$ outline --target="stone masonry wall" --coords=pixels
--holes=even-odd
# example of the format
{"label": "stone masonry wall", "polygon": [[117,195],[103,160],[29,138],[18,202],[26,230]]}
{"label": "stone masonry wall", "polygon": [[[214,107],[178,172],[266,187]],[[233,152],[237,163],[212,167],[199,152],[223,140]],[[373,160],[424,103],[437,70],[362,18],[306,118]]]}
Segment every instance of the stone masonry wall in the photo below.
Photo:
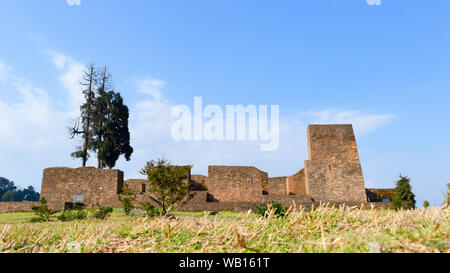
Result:
{"label": "stone masonry wall", "polygon": [[84,204],[88,207],[99,205],[107,206],[120,207],[117,197],[123,186],[123,172],[116,170],[102,170],[91,167],[80,168],[76,169],[62,167],[60,168],[49,168],[44,170],[42,185],[42,192],[41,196],[45,198],[52,209],[62,209],[65,202],[73,202],[74,195],[80,195],[84,196]]}
{"label": "stone masonry wall", "polygon": [[222,166],[209,166],[208,185],[208,191],[217,201],[224,202],[251,202],[260,200],[263,191],[268,191],[268,174],[254,167]]}
{"label": "stone masonry wall", "polygon": [[208,177],[203,175],[191,175],[191,182],[192,182],[198,185],[203,185],[206,189],[208,186]]}
{"label": "stone masonry wall", "polygon": [[11,212],[21,212],[30,211],[32,210],[32,206],[36,206],[39,205],[39,202],[29,202],[26,201],[22,202],[0,202],[0,213]]}
{"label": "stone masonry wall", "polygon": [[302,170],[297,173],[294,175],[288,177],[287,180],[286,185],[287,191],[289,195],[298,195],[303,196],[307,195],[306,189],[305,178],[305,172],[303,168]]}
{"label": "stone masonry wall", "polygon": [[286,187],[286,181],[287,177],[275,177],[273,178],[269,178],[268,183],[268,189],[269,196],[287,196]]}
{"label": "stone masonry wall", "polygon": [[355,136],[352,125],[310,125],[308,128],[308,137],[309,159],[305,164],[306,192],[315,200],[341,202],[367,202],[364,183]]}

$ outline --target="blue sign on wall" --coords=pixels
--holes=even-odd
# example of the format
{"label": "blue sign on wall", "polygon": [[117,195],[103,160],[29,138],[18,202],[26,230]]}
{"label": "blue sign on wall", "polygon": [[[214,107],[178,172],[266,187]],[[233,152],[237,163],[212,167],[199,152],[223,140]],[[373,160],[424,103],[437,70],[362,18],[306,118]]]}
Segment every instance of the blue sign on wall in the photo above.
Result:
{"label": "blue sign on wall", "polygon": [[79,202],[83,202],[84,200],[84,196],[82,195],[75,195],[74,197],[74,201]]}

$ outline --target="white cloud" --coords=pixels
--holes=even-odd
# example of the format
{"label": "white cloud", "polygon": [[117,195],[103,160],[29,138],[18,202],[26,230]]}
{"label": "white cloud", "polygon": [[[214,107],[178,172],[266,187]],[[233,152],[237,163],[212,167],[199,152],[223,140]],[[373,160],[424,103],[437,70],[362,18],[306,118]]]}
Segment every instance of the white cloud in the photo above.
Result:
{"label": "white cloud", "polygon": [[138,79],[136,80],[138,93],[139,92],[144,94],[148,94],[152,96],[154,100],[158,101],[162,99],[162,95],[161,90],[165,85],[164,81],[148,77],[143,79]]}
{"label": "white cloud", "polygon": [[57,69],[62,73],[59,80],[63,85],[69,93],[70,98],[69,105],[70,109],[69,111],[73,114],[77,112],[81,103],[83,99],[83,95],[81,89],[80,81],[83,73],[86,69],[85,65],[81,63],[76,61],[72,58],[59,52],[51,50],[46,51],[51,57],[52,62]]}
{"label": "white cloud", "polygon": [[382,0],[366,0],[367,4],[371,6],[375,5],[380,6],[382,4],[381,1]]}
{"label": "white cloud", "polygon": [[[6,103],[8,102],[0,100],[0,133],[0,141],[9,148],[16,147],[20,148],[25,144],[28,146],[46,146],[54,142],[54,136],[55,130],[54,125],[60,123],[60,121],[67,117],[67,114],[55,111],[52,107],[52,102],[51,98],[46,91],[36,86],[24,78],[13,73],[13,69],[9,66],[7,74],[3,76],[6,83],[3,88],[7,89],[2,92],[17,93],[19,96],[19,101]],[[41,141],[46,138],[48,141]],[[0,67],[5,67],[4,64]]]}
{"label": "white cloud", "polygon": [[80,6],[81,4],[81,0],[66,0],[67,5],[72,6]]}
{"label": "white cloud", "polygon": [[325,111],[311,112],[307,112],[305,115],[312,123],[317,124],[353,124],[356,136],[360,137],[374,131],[380,127],[389,123],[392,122],[395,116],[390,114],[367,114],[361,111],[354,110],[350,111],[346,111],[324,110]]}

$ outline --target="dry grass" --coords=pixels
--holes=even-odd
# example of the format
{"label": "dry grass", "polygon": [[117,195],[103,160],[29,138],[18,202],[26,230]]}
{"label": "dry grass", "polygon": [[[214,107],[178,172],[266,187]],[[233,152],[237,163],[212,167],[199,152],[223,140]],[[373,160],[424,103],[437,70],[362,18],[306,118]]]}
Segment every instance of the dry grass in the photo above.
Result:
{"label": "dry grass", "polygon": [[24,223],[0,224],[0,252],[175,252],[230,252],[234,253],[245,252],[268,252],[272,253],[285,252],[396,252],[450,252],[450,208],[433,208],[428,210],[402,211],[397,212],[391,211],[362,210],[355,208],[332,208],[322,207],[310,212],[299,211],[290,213],[286,218],[259,218],[252,214],[241,214],[228,221],[204,217],[195,219],[173,220],[158,217],[154,218],[132,217],[116,214],[107,221],[88,220],[65,223],[56,221],[48,223]]}

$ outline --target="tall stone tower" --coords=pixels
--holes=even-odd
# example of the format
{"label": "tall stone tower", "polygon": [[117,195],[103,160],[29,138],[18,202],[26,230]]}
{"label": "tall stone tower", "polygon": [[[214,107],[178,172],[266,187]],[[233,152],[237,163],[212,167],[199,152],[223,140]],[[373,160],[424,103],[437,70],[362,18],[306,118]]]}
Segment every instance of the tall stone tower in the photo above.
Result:
{"label": "tall stone tower", "polygon": [[367,202],[363,175],[361,166],[355,137],[352,125],[310,125],[307,132],[309,156],[309,160],[305,161],[305,181],[307,194],[312,198],[319,201],[350,202]]}

